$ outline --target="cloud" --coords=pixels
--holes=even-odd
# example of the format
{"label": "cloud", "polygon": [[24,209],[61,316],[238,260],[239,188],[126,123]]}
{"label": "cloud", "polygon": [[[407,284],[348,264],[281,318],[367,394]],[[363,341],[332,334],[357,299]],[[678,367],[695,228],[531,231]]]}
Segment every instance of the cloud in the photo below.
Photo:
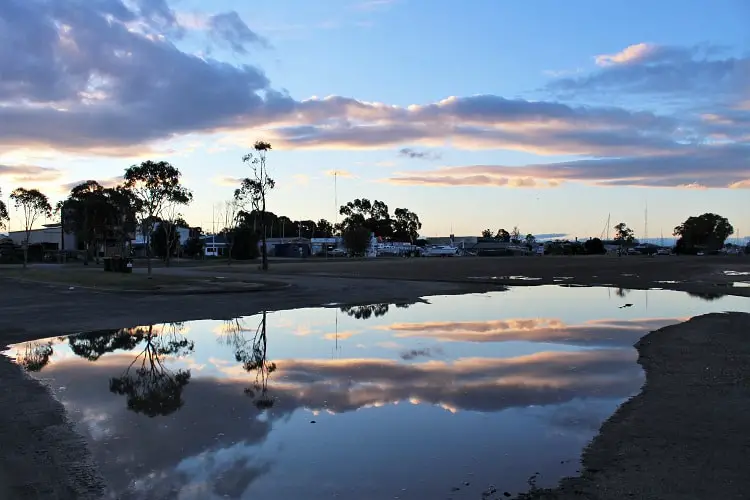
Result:
{"label": "cloud", "polygon": [[367,0],[357,3],[354,7],[355,9],[360,10],[364,10],[368,11],[384,9],[389,7],[396,3],[397,0]]}
{"label": "cloud", "polygon": [[13,182],[20,183],[26,183],[53,182],[59,180],[63,173],[58,169],[38,166],[34,165],[6,165],[0,164],[0,177],[9,179]]}
{"label": "cloud", "polygon": [[[750,142],[748,94],[696,115],[664,115],[609,106],[575,106],[559,102],[510,99],[494,95],[453,96],[436,102],[399,106],[339,96],[299,100],[275,89],[261,68],[185,53],[173,43],[187,30],[204,31],[239,53],[267,43],[232,12],[211,15],[175,13],[165,0],[87,2],[6,0],[0,2],[0,67],[4,68],[0,89],[0,151],[40,149],[115,156],[142,155],[160,143],[189,134],[223,134],[224,138],[246,138],[261,131],[278,149],[403,149],[407,157],[426,158],[430,155],[416,148],[503,149],[546,155],[573,155],[581,158],[572,162],[552,164],[540,175],[532,171],[546,168],[539,164],[503,171],[497,169],[420,172],[392,177],[391,181],[403,184],[516,186],[521,187],[555,186],[566,180],[621,185],[743,187],[748,176],[738,172],[739,152]],[[556,80],[550,85],[573,90],[608,88],[650,92],[711,87],[710,95],[746,90],[747,59],[728,57],[711,45],[685,48],[639,44],[621,51],[599,56],[595,73]]]}
{"label": "cloud", "polygon": [[[23,0],[6,0],[0,3],[0,64],[3,68],[3,78],[0,82],[0,146],[50,147],[70,151],[106,150],[133,146],[194,131],[208,131],[230,126],[243,116],[248,127],[287,107],[288,98],[267,88],[269,83],[262,71],[249,65],[235,66],[212,59],[204,59],[182,52],[165,37],[132,29],[131,24],[144,20],[143,13],[132,10],[119,1],[70,3],[66,1],[30,2]],[[157,3],[149,4],[158,13]]]}
{"label": "cloud", "polygon": [[555,239],[562,238],[568,236],[568,233],[539,233],[541,234],[536,234],[534,235],[537,241],[538,240],[542,240]]}
{"label": "cloud", "polygon": [[237,187],[241,184],[243,179],[238,177],[226,176],[213,177],[212,181],[215,185],[227,187]]}
{"label": "cloud", "polygon": [[296,183],[301,185],[305,185],[309,184],[310,178],[310,176],[305,174],[294,174],[292,177]]}
{"label": "cloud", "polygon": [[320,149],[334,148],[353,149],[376,149],[409,143],[436,146],[447,145],[468,149],[509,149],[545,154],[575,154],[601,156],[635,154],[654,154],[671,150],[679,145],[674,141],[684,135],[676,120],[646,112],[632,112],[618,108],[575,107],[553,102],[536,102],[519,99],[512,100],[492,95],[478,95],[467,97],[450,97],[435,103],[402,107],[332,96],[322,99],[314,98],[299,102],[296,107],[296,124],[282,124],[272,129],[273,141],[287,148]]}
{"label": "cloud", "polygon": [[270,47],[268,41],[250,29],[235,11],[230,11],[210,16],[207,22],[208,27],[212,36],[227,43],[233,51],[242,54],[246,54],[248,46],[255,45],[266,48]]}
{"label": "cloud", "polygon": [[[401,107],[337,96],[299,101],[273,89],[263,71],[250,65],[235,65],[182,52],[164,35],[131,27],[150,22],[142,11],[131,10],[118,0],[82,3],[75,8],[63,0],[42,3],[8,0],[0,4],[0,16],[8,23],[0,41],[0,62],[5,72],[0,88],[0,147],[43,147],[98,154],[122,154],[122,150],[143,150],[146,145],[190,133],[232,132],[244,135],[249,130],[264,126],[276,146],[290,148],[383,148],[406,143],[442,145],[449,141],[458,148],[504,148],[551,154],[627,154],[660,151],[674,146],[672,136],[678,128],[674,119],[614,108],[571,107],[560,103],[512,100],[490,95],[451,97],[434,103]],[[225,13],[209,18],[205,25],[220,29],[231,45],[260,41],[241,26],[238,15]],[[169,12],[158,1],[145,11],[171,23]]]}
{"label": "cloud", "polygon": [[333,177],[334,175],[338,177],[347,178],[351,178],[355,176],[350,172],[346,170],[341,170],[335,169],[333,170],[329,170],[324,173],[328,176],[329,176]]}
{"label": "cloud", "polygon": [[422,151],[418,151],[411,148],[403,148],[398,151],[400,156],[409,158],[413,159],[436,160],[441,158],[442,156],[439,152]]}
{"label": "cloud", "polygon": [[514,341],[552,343],[566,345],[596,345],[610,347],[627,347],[633,345],[637,340],[650,331],[681,322],[685,319],[675,318],[639,319],[626,321],[612,320],[597,320],[578,325],[568,325],[557,319],[540,318],[484,321],[398,323],[381,327],[395,333],[395,338],[424,338],[446,342],[501,342]]}
{"label": "cloud", "polygon": [[585,160],[518,166],[485,165],[445,167],[431,171],[409,173],[387,179],[391,183],[408,185],[475,186],[555,186],[567,181],[580,182],[602,186],[685,187],[703,186],[708,188],[747,187],[750,180],[749,165],[750,145],[729,145],[685,146],[681,152],[665,155]]}
{"label": "cloud", "polygon": [[440,347],[436,347],[434,348],[429,348],[413,349],[404,351],[399,355],[401,359],[409,361],[421,357],[431,357],[434,355],[441,355],[444,353]]}
{"label": "cloud", "polygon": [[[96,180],[102,187],[107,188],[112,188],[119,185],[124,181],[123,176],[118,176],[104,179],[98,179]],[[75,187],[87,181],[89,179],[83,179],[74,181],[63,184],[60,185],[60,192],[67,193],[71,191]]]}
{"label": "cloud", "polygon": [[616,53],[599,55],[594,58],[599,69],[591,74],[557,79],[548,84],[547,90],[575,93],[608,92],[625,92],[639,94],[662,94],[670,97],[685,96],[715,98],[724,94],[733,94],[747,89],[746,83],[750,75],[750,57],[734,57],[726,55],[722,48],[706,44],[689,47],[668,46],[649,43],[639,43],[627,47]]}

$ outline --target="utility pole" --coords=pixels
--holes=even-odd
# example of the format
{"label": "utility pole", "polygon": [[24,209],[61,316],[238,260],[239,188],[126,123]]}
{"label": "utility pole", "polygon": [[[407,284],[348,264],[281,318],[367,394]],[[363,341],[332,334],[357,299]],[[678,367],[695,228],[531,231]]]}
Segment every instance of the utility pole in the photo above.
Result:
{"label": "utility pole", "polygon": [[337,170],[335,170],[334,173],[334,200],[335,208],[334,206],[335,212],[335,223],[337,226],[338,222],[338,212],[337,191]]}

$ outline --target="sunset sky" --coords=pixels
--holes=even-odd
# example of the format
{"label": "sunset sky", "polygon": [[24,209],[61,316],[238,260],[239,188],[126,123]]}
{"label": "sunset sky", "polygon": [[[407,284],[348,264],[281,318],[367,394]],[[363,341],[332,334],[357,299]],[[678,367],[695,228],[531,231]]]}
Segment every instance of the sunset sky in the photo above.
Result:
{"label": "sunset sky", "polygon": [[[667,236],[686,217],[709,211],[728,217],[743,237],[750,232],[750,4],[744,0],[707,1],[495,0],[279,0],[272,2],[173,0],[0,0],[0,186],[6,203],[13,187],[40,187],[53,202],[65,197],[70,187],[88,178],[114,184],[127,166],[147,159],[166,160],[180,169],[196,201],[182,212],[190,223],[211,229],[213,206],[229,198],[240,179],[250,173],[240,159],[257,138],[272,142],[268,168],[278,182],[268,209],[295,219],[336,219],[333,171],[338,171],[338,203],[362,196],[417,211],[424,225],[422,235],[476,235],[483,229],[519,226],[524,233],[564,233],[579,237],[600,236],[611,212],[612,225],[625,220],[642,238],[647,204],[649,237]],[[11,229],[19,229],[22,220],[11,209]]]}

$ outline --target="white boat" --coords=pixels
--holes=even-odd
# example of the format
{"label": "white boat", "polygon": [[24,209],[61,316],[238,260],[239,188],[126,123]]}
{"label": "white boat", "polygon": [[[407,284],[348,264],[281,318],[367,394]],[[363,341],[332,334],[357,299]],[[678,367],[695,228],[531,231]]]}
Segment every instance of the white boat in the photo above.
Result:
{"label": "white boat", "polygon": [[438,256],[442,257],[451,256],[458,256],[458,248],[446,245],[431,245],[424,248],[422,255],[426,257],[433,257]]}

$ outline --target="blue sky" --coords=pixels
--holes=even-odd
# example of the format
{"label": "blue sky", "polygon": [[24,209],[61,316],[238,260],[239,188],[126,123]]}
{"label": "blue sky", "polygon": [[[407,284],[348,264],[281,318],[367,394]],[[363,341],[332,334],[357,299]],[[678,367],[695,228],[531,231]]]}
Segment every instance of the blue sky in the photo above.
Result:
{"label": "blue sky", "polygon": [[664,235],[689,216],[711,211],[728,217],[741,234],[750,234],[750,126],[750,7],[745,1],[577,2],[564,5],[553,1],[352,0],[253,2],[222,0],[214,2],[147,0],[49,1],[9,0],[1,4],[0,61],[7,70],[0,79],[0,186],[5,196],[16,186],[39,187],[56,201],[76,182],[90,178],[113,183],[127,166],[148,159],[164,159],[181,169],[196,201],[182,212],[191,223],[211,229],[215,205],[229,198],[240,178],[249,174],[240,157],[256,139],[267,139],[275,146],[268,163],[278,186],[270,201],[270,210],[294,218],[337,219],[332,171],[338,171],[338,204],[359,197],[384,200],[390,208],[407,207],[420,214],[424,235],[477,234],[483,229],[519,226],[523,232],[600,236],[607,220],[628,222],[642,238],[645,206],[649,208],[649,237]]}

